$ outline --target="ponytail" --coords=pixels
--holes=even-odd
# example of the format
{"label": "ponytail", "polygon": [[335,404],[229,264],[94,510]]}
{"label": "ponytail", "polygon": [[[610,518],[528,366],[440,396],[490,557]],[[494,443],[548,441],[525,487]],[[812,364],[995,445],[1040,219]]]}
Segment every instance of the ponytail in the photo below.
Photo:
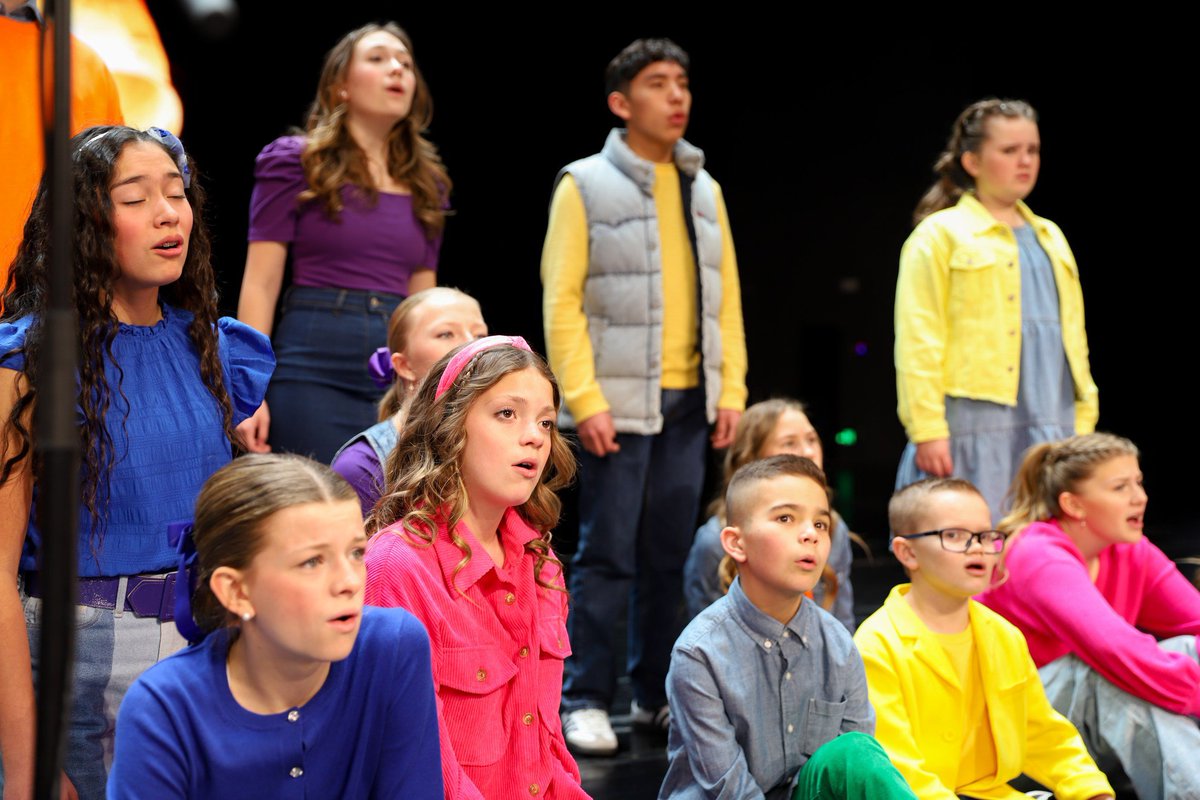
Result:
{"label": "ponytail", "polygon": [[390,419],[400,411],[408,394],[407,385],[403,378],[397,375],[378,404],[378,423]]}
{"label": "ponytail", "polygon": [[1129,439],[1111,434],[1100,432],[1073,436],[1062,440],[1034,445],[1027,450],[1010,490],[1013,510],[1000,521],[998,528],[1012,535],[1032,522],[1064,516],[1058,498],[1063,492],[1076,490],[1079,483],[1092,475],[1098,466],[1118,456],[1139,456],[1139,450]]}
{"label": "ponytail", "polygon": [[998,522],[998,528],[1011,536],[1032,522],[1053,517],[1057,509],[1057,498],[1046,498],[1040,490],[1043,473],[1047,459],[1053,448],[1053,443],[1048,442],[1035,445],[1026,450],[1021,464],[1013,480],[1008,493],[1011,500],[1010,512]]}

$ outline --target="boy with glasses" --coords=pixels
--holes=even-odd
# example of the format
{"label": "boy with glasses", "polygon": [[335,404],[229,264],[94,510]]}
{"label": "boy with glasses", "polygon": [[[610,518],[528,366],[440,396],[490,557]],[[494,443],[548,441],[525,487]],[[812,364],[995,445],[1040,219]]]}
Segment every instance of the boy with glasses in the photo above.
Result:
{"label": "boy with glasses", "polygon": [[1076,729],[1050,706],[1020,631],[971,597],[991,586],[1007,535],[992,529],[988,505],[971,482],[954,478],[927,478],[899,489],[888,505],[893,551],[912,581],[893,588],[883,606],[862,623],[854,639],[864,661],[871,701],[877,716],[876,736],[919,798],[1015,798],[1023,795],[1008,783],[1023,773],[1051,790],[1058,799],[1113,798],[1113,789],[1088,754]]}

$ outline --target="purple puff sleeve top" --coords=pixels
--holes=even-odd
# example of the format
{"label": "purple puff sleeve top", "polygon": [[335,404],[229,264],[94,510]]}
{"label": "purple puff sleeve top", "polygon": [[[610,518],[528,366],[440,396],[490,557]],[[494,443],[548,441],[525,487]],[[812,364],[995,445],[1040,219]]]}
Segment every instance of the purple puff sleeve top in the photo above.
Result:
{"label": "purple puff sleeve top", "polygon": [[355,186],[344,186],[341,191],[344,206],[336,221],[328,217],[320,200],[299,203],[298,195],[308,187],[300,159],[306,142],[303,136],[284,136],[268,144],[256,157],[255,184],[251,199],[249,241],[278,241],[290,245],[294,285],[382,292],[406,296],[409,292],[409,279],[416,269],[437,269],[441,237],[430,240],[414,214],[412,196],[379,192],[377,204],[370,203]]}

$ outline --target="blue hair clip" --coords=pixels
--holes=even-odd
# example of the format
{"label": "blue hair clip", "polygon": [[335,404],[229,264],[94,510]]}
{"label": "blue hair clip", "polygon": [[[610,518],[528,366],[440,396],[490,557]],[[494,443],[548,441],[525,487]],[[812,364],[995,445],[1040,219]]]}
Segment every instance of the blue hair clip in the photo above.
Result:
{"label": "blue hair clip", "polygon": [[145,132],[159,141],[168,148],[174,156],[182,177],[185,189],[190,188],[191,182],[191,174],[184,148],[179,138],[166,129],[151,126]]}
{"label": "blue hair clip", "polygon": [[205,638],[206,634],[196,623],[193,617],[191,606],[191,599],[195,590],[197,580],[195,562],[197,557],[193,535],[193,521],[168,523],[168,542],[175,547],[178,557],[178,572],[176,577],[174,606],[176,626],[180,633],[192,645]]}

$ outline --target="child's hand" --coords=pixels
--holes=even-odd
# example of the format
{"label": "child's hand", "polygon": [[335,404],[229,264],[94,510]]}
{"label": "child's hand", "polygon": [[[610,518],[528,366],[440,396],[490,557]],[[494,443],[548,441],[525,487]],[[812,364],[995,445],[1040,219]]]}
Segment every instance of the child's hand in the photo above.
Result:
{"label": "child's hand", "polygon": [[928,474],[938,477],[949,477],[953,470],[953,462],[948,438],[919,443],[916,446],[916,455],[915,459],[917,467]]}
{"label": "child's hand", "polygon": [[237,426],[235,432],[239,441],[248,452],[259,453],[266,453],[272,451],[268,441],[270,418],[268,407],[265,399],[255,413]]}
{"label": "child's hand", "polygon": [[718,409],[718,414],[711,440],[714,449],[723,449],[728,447],[732,444],[737,425],[743,412],[730,409]]}
{"label": "child's hand", "polygon": [[580,443],[587,451],[598,458],[602,458],[608,454],[619,451],[620,447],[616,441],[616,432],[610,411],[604,411],[587,418],[577,424],[577,432]]}

